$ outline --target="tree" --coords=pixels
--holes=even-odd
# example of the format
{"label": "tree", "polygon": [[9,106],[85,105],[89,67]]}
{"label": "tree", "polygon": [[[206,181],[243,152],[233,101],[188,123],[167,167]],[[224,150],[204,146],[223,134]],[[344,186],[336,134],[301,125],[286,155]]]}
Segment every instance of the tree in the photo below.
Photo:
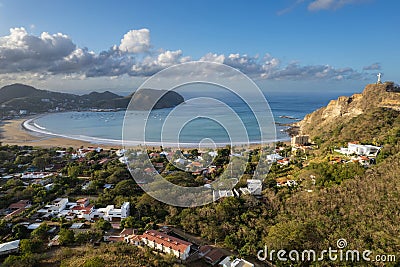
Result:
{"label": "tree", "polygon": [[24,225],[20,224],[16,224],[12,229],[13,234],[16,239],[20,239],[27,238],[29,234],[29,233],[27,229]]}
{"label": "tree", "polygon": [[48,231],[50,228],[46,223],[42,223],[37,229],[33,230],[31,234],[31,238],[33,238],[41,240],[46,240],[48,237]]}
{"label": "tree", "polygon": [[73,178],[77,178],[81,172],[81,168],[79,166],[75,165],[73,166],[69,166],[67,169],[68,176]]}
{"label": "tree", "polygon": [[33,159],[32,164],[41,170],[43,170],[48,163],[49,161],[49,157],[48,155],[46,156],[40,156],[36,157]]}
{"label": "tree", "polygon": [[20,251],[25,254],[32,253],[38,253],[42,251],[44,244],[43,240],[35,238],[36,239],[22,239],[20,242]]}
{"label": "tree", "polygon": [[75,239],[74,232],[72,230],[68,229],[66,229],[62,228],[59,233],[59,241],[61,245],[69,245],[74,243]]}
{"label": "tree", "polygon": [[135,195],[133,194],[139,190],[139,189],[138,185],[131,179],[127,180],[124,180],[118,183],[113,190],[113,193],[116,195],[128,196]]}
{"label": "tree", "polygon": [[4,236],[8,234],[10,231],[10,229],[6,220],[0,220],[0,236]]}
{"label": "tree", "polygon": [[105,231],[109,230],[112,227],[110,222],[105,220],[102,218],[97,221],[96,220],[95,227],[98,229]]}
{"label": "tree", "polygon": [[135,218],[131,216],[128,216],[128,217],[122,220],[121,223],[121,228],[133,228],[135,224]]}

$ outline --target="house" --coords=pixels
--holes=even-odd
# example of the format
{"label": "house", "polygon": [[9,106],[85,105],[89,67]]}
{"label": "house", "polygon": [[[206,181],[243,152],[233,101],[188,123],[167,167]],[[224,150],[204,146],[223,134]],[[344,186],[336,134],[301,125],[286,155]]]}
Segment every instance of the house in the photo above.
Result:
{"label": "house", "polygon": [[232,260],[230,256],[227,256],[226,258],[222,260],[219,264],[219,266],[226,267],[254,267],[254,264],[251,263],[243,259],[236,258]]}
{"label": "house", "polygon": [[31,202],[28,200],[20,200],[17,202],[13,203],[9,205],[8,209],[13,210],[23,209],[28,208],[31,206]]}
{"label": "house", "polygon": [[124,228],[120,233],[119,235],[113,235],[107,236],[107,235],[103,237],[104,241],[113,243],[118,242],[122,242],[129,243],[135,245],[140,245],[140,237],[135,234],[137,234],[137,230],[132,228]]}
{"label": "house", "polygon": [[28,200],[20,200],[19,202],[13,203],[9,205],[8,210],[11,212],[5,216],[5,219],[8,220],[15,216],[19,215],[20,214],[28,208],[31,207],[31,202]]}
{"label": "house", "polygon": [[29,224],[27,227],[28,230],[34,230],[38,229],[41,225],[43,223],[31,223],[33,224]]}
{"label": "house", "polygon": [[347,148],[334,149],[336,150],[334,151],[342,154],[349,155],[355,154],[359,156],[361,156],[376,157],[379,152],[381,148],[381,147],[370,145],[363,145],[359,144],[356,142],[349,142]]}
{"label": "house", "polygon": [[81,219],[90,220],[93,218],[94,214],[94,207],[93,205],[89,205],[89,199],[87,198],[77,199],[76,205],[73,206],[70,210],[71,213],[76,215],[77,218]]}
{"label": "house", "polygon": [[71,229],[82,229],[84,225],[84,223],[74,223],[68,228]]}
{"label": "house", "polygon": [[105,208],[100,208],[96,210],[95,215],[102,217],[106,220],[111,221],[119,221],[129,216],[130,212],[130,203],[128,202],[124,202],[121,207],[120,209],[115,208],[114,205],[109,205]]}
{"label": "house", "polygon": [[278,160],[277,163],[282,166],[286,166],[289,165],[290,161],[288,158],[283,158],[285,159]]}
{"label": "house", "polygon": [[42,209],[38,210],[38,213],[43,213],[54,214],[52,215],[58,214],[64,210],[67,206],[68,202],[68,198],[58,198],[54,200],[52,204],[49,204],[43,207]]}
{"label": "house", "polygon": [[15,240],[13,241],[0,244],[0,255],[7,255],[9,254],[18,252],[19,248],[19,246],[20,240]]}
{"label": "house", "polygon": [[235,196],[233,191],[231,190],[213,190],[213,200],[215,201],[221,198],[226,197],[233,197]]}
{"label": "house", "polygon": [[23,179],[42,179],[50,177],[56,175],[55,173],[49,172],[25,172],[27,173],[23,173],[21,177]]}
{"label": "house", "polygon": [[284,158],[279,154],[276,153],[272,154],[266,155],[266,159],[267,161],[272,163],[282,159]]}
{"label": "house", "polygon": [[217,264],[222,258],[226,256],[227,255],[220,250],[220,249],[207,245],[203,246],[202,245],[199,249],[199,255],[205,259],[205,261],[213,266]]}
{"label": "house", "polygon": [[309,136],[307,135],[296,135],[291,138],[291,146],[293,147],[297,146],[301,146],[309,144]]}
{"label": "house", "polygon": [[178,258],[182,260],[186,260],[189,256],[190,249],[192,245],[192,243],[185,241],[175,237],[173,237],[162,232],[154,230],[149,230],[141,235],[141,239],[144,244],[154,249],[161,251],[165,253],[171,254]]}

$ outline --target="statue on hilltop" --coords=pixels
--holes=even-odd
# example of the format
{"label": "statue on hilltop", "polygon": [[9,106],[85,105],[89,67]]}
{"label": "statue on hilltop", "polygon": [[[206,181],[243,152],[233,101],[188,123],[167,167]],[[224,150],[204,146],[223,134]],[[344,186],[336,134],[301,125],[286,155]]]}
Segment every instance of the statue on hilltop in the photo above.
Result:
{"label": "statue on hilltop", "polygon": [[382,84],[381,79],[382,74],[380,73],[377,74],[378,79],[376,83],[377,84]]}

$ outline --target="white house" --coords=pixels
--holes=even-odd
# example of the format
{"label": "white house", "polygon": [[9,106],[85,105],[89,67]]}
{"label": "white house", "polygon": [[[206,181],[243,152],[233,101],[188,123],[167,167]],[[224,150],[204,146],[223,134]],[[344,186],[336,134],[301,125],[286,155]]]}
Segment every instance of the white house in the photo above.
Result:
{"label": "white house", "polygon": [[270,154],[266,156],[266,160],[270,162],[275,162],[284,158],[280,155],[276,153],[274,154]]}
{"label": "white house", "polygon": [[114,205],[109,205],[105,208],[100,208],[95,211],[95,215],[102,217],[106,220],[110,221],[123,219],[129,216],[130,212],[130,203],[128,202],[124,202],[120,209],[115,208]]}
{"label": "white house", "polygon": [[68,198],[58,198],[54,200],[52,204],[47,205],[42,208],[43,209],[38,210],[38,213],[46,213],[57,214],[63,211],[66,207],[68,203]]}
{"label": "white house", "polygon": [[154,230],[147,230],[141,237],[141,241],[146,245],[154,249],[161,251],[165,253],[171,254],[178,258],[182,260],[186,260],[189,256],[190,248],[192,243],[185,241],[175,237],[170,236],[162,232]]}
{"label": "white house", "polygon": [[381,147],[370,145],[364,145],[358,144],[354,142],[349,142],[348,144],[348,148],[344,148],[336,149],[335,151],[342,154],[348,155],[355,154],[361,156],[363,156],[376,157],[379,152],[381,148]]}

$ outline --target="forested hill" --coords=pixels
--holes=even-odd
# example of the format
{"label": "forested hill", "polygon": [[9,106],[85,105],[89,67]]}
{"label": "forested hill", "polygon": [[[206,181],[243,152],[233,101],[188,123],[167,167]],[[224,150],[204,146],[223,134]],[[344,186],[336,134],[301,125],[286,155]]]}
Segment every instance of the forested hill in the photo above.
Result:
{"label": "forested hill", "polygon": [[[53,111],[86,110],[91,109],[123,109],[128,106],[131,96],[126,97],[120,96],[114,93],[107,91],[101,93],[97,92],[92,92],[88,94],[80,95],[43,90],[37,89],[31,86],[20,84],[14,84],[5,86],[0,89],[0,111],[5,115],[12,111],[26,110],[28,114],[31,113],[39,113]],[[162,90],[147,89],[138,91],[135,95],[134,99],[139,99],[143,106],[138,109],[143,109],[148,107],[147,103],[153,99],[158,99],[161,95]],[[159,108],[172,107],[184,101],[183,97],[174,92],[168,92],[159,100],[154,108]]]}

